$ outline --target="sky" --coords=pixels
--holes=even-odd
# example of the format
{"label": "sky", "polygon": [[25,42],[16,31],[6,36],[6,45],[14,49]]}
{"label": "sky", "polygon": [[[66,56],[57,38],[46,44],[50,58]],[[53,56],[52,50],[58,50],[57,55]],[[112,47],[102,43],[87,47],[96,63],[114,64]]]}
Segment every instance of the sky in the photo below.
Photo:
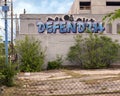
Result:
{"label": "sky", "polygon": [[56,14],[54,13],[61,14],[68,13],[69,10],[74,0],[14,0],[14,11],[16,12],[13,12],[18,14],[23,13],[23,10],[26,9],[26,13],[31,14]]}
{"label": "sky", "polygon": [[[25,8],[26,11],[26,14],[67,14],[71,7],[71,4],[72,6],[74,0],[13,0],[14,12],[14,14],[23,14]],[[0,36],[2,36],[3,38],[4,41],[4,35],[5,35],[4,28],[4,20],[2,20],[4,19],[0,20]],[[11,34],[10,31],[10,23],[9,21],[8,28],[8,32],[9,34],[8,33],[9,41],[11,36],[10,35]],[[0,18],[3,18],[4,16],[3,12],[1,17],[1,7],[0,10]],[[10,11],[9,14],[10,16]],[[15,36],[15,33],[14,34]]]}

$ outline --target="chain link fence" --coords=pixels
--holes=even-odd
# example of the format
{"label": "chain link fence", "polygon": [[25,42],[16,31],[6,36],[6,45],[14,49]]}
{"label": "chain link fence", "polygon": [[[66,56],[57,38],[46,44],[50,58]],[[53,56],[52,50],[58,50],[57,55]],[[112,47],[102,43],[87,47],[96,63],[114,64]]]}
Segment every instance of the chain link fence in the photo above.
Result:
{"label": "chain link fence", "polygon": [[55,71],[51,72],[51,71],[46,72],[34,73],[22,73],[18,74],[15,78],[15,86],[9,88],[2,86],[1,89],[1,94],[0,96],[120,96],[120,78],[119,71],[118,69],[117,74],[115,73],[112,74],[113,71],[111,69],[111,73],[100,74],[96,74],[95,76],[96,70],[94,74],[79,74],[73,71],[69,70],[65,71],[61,70],[59,71]]}

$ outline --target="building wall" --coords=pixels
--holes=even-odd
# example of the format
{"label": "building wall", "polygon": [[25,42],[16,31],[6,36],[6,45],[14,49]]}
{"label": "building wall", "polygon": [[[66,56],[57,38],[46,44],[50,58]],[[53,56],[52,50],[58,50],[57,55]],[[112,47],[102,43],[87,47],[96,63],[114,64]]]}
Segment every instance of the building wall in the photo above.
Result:
{"label": "building wall", "polygon": [[[72,14],[106,14],[114,11],[115,10],[120,8],[120,6],[106,6],[106,2],[110,2],[111,1],[116,2],[120,2],[120,0],[75,0],[69,12],[67,13]],[[87,10],[81,10],[80,8],[80,4],[79,3],[81,2],[91,2],[91,9]]]}
{"label": "building wall", "polygon": [[[43,49],[46,49],[46,55],[44,67],[45,67],[47,66],[47,62],[53,60],[57,59],[56,58],[56,54],[57,55],[63,56],[64,62],[63,64],[66,65],[71,65],[71,63],[66,60],[67,54],[69,50],[69,49],[73,44],[74,46],[74,38],[77,34],[81,34],[79,33],[68,33],[62,34],[58,32],[59,33],[53,34],[54,33],[49,34],[46,32],[42,33],[38,33],[38,29],[36,25],[38,21],[46,22],[49,16],[50,17],[54,19],[55,17],[59,17],[63,19],[65,15],[66,14],[48,14],[50,15],[46,14],[21,14],[20,17],[20,30],[19,34],[18,34],[16,39],[19,40],[23,39],[25,36],[26,35],[34,37],[42,42],[41,44],[42,44]],[[110,25],[113,27],[107,27],[108,25],[106,24],[106,31],[102,34],[108,36],[112,38],[114,39],[112,40],[118,39],[119,43],[120,41],[120,39],[118,34],[116,33],[117,27],[115,26],[118,22],[118,20],[117,20],[112,24],[116,24],[114,25]],[[100,20],[101,22],[104,15],[99,15],[97,14],[93,15],[89,14],[78,15],[80,14],[77,14],[73,15],[73,16],[75,20],[78,18],[84,18],[89,19],[93,18],[95,20],[100,22]],[[86,33],[81,33],[83,36],[84,37],[88,36],[88,34]],[[112,29],[112,30],[110,33],[110,31]]]}

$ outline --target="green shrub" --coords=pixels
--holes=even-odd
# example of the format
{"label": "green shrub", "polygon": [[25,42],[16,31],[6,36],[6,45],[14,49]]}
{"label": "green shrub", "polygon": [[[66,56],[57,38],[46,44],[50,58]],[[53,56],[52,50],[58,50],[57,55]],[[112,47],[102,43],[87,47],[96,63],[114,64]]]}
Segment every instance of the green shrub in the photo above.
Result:
{"label": "green shrub", "polygon": [[[0,40],[0,86],[5,85],[9,87],[13,86],[14,84],[14,80],[13,80],[16,72],[15,71],[15,67],[14,69],[13,64],[11,64],[13,66],[7,65],[5,67],[5,48],[3,47],[5,47],[3,42],[2,41],[1,37]],[[10,64],[10,62],[8,63]]]}
{"label": "green shrub", "polygon": [[105,68],[110,66],[110,64],[111,64],[115,61],[116,61],[118,57],[120,57],[118,53],[120,52],[120,47],[118,43],[116,42],[118,41],[112,41],[111,38],[109,38],[105,36],[98,36],[94,34],[90,34],[88,38],[82,38],[82,36],[81,35],[77,35],[75,38],[76,43],[75,44],[75,45],[71,47],[69,52],[68,55],[68,60],[72,62],[72,63],[79,64],[80,64],[81,69],[82,68],[92,69],[101,68]]}
{"label": "green shrub", "polygon": [[62,57],[58,56],[57,55],[57,59],[53,61],[48,62],[48,66],[47,67],[48,70],[55,69],[59,69],[63,66],[61,66],[62,62]]}
{"label": "green shrub", "polygon": [[26,35],[25,39],[17,42],[16,46],[19,58],[20,64],[20,70],[23,72],[33,72],[40,71],[42,67],[42,65],[44,62],[44,57],[45,57],[44,53],[45,53],[42,49],[41,44],[39,43],[42,43],[38,41],[33,38],[27,37]]}
{"label": "green shrub", "polygon": [[5,64],[5,53],[4,48],[4,46],[5,48],[4,43],[0,42],[0,68],[2,68]]}
{"label": "green shrub", "polygon": [[[5,56],[1,55],[3,56],[0,56],[0,69],[1,69],[4,67],[5,63]],[[0,71],[1,73],[1,70]]]}
{"label": "green shrub", "polygon": [[3,81],[4,76],[1,71],[0,74],[0,88],[3,84],[3,83],[4,79]]}
{"label": "green shrub", "polygon": [[13,68],[9,66],[5,66],[1,73],[0,74],[0,85],[5,85],[9,87],[12,87],[14,84],[14,77],[16,73],[14,68],[13,70]]}

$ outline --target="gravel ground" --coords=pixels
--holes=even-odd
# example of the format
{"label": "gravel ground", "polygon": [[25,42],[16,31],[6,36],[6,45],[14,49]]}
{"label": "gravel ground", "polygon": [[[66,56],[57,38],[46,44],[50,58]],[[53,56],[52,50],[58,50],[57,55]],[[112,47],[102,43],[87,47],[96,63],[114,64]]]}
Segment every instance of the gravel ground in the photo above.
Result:
{"label": "gravel ground", "polygon": [[[19,73],[16,79],[17,86],[16,86],[12,88],[5,88],[4,95],[2,96],[57,96],[63,95],[61,96],[120,96],[120,70],[81,70],[55,70],[53,71],[48,71],[36,73]],[[106,92],[108,94],[105,94]],[[74,94],[76,95],[71,95]],[[104,94],[102,94],[103,92]]]}

